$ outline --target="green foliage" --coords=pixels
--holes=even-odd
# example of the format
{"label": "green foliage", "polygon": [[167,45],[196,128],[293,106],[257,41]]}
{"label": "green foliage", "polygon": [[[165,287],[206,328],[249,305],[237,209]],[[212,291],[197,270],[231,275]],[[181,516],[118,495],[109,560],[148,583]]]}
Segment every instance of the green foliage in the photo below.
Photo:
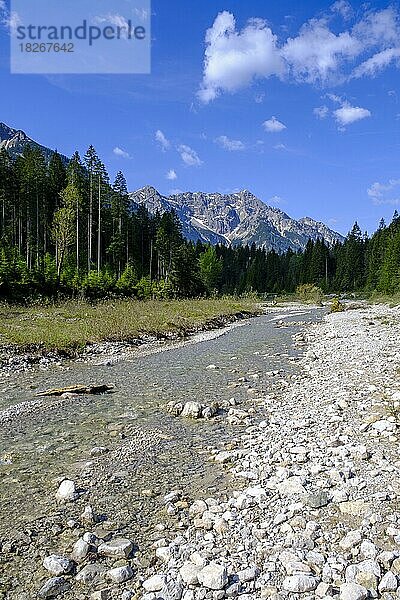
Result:
{"label": "green foliage", "polygon": [[91,270],[84,278],[82,282],[82,291],[85,298],[92,299],[100,298],[108,295],[112,290],[115,284],[115,278],[106,271],[101,271],[99,274],[97,271]]}
{"label": "green foliage", "polygon": [[138,298],[142,300],[148,299],[152,297],[152,285],[151,281],[149,277],[142,277],[138,282],[136,286],[136,293]]}
{"label": "green foliage", "polygon": [[127,296],[131,296],[135,295],[136,289],[136,285],[138,281],[136,273],[132,265],[128,264],[118,280],[116,284],[117,291],[123,295]]}
{"label": "green foliage", "polygon": [[345,307],[343,303],[341,302],[340,301],[339,297],[334,297],[331,303],[330,310],[331,313],[339,312],[343,312],[345,309]]}
{"label": "green foliage", "polygon": [[254,246],[212,246],[198,242],[194,244],[184,239],[179,219],[173,211],[151,215],[143,205],[131,207],[125,176],[118,171],[112,186],[103,164],[92,145],[86,153],[83,162],[76,151],[68,163],[56,152],[47,163],[39,148],[27,145],[21,155],[13,159],[5,149],[0,150],[0,298],[21,299],[36,296],[76,295],[80,293],[90,298],[99,298],[104,294],[131,296],[143,299],[154,298],[189,298],[209,294],[293,294],[299,286],[312,286],[299,289],[302,301],[320,302],[323,292],[395,295],[400,293],[400,219],[396,213],[388,226],[382,219],[376,232],[368,239],[356,222],[344,242],[328,247],[322,239],[309,240],[303,252],[288,251],[282,254]]}
{"label": "green foliage", "polygon": [[199,257],[200,277],[208,293],[212,293],[217,287],[223,268],[223,262],[221,258],[218,258],[215,248],[213,246],[209,246]]}
{"label": "green foliage", "polygon": [[322,304],[323,295],[323,291],[318,286],[311,284],[301,284],[296,289],[296,295],[298,299],[302,302],[320,305]]}

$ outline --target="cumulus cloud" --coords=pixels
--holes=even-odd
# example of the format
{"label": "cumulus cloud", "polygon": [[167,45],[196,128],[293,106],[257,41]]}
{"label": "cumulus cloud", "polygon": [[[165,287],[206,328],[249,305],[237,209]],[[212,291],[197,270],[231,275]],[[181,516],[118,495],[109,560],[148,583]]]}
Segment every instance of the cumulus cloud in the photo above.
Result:
{"label": "cumulus cloud", "polygon": [[177,149],[179,153],[184,164],[188,166],[200,166],[204,163],[199,157],[196,151],[190,147],[182,144],[183,145],[179,145]]}
{"label": "cumulus cloud", "polygon": [[[370,197],[374,204],[379,205],[385,204],[392,205],[396,205],[400,204],[400,183],[400,179],[391,179],[386,183],[381,183],[377,182],[373,183],[367,191],[368,196]],[[396,192],[395,196],[392,195],[393,191],[398,189],[399,188]]]}
{"label": "cumulus cloud", "polygon": [[342,127],[344,127],[350,124],[368,117],[371,117],[371,112],[367,109],[359,107],[355,107],[346,102],[342,107],[332,112],[338,124]]}
{"label": "cumulus cloud", "polygon": [[361,52],[362,44],[347,31],[337,35],[330,30],[325,19],[314,19],[303,25],[297,37],[288,39],[282,50],[282,54],[289,66],[290,72],[296,81],[323,84],[329,82],[334,75],[338,73],[340,67],[344,61],[354,58]]}
{"label": "cumulus cloud", "polygon": [[[393,62],[400,67],[399,53],[400,47],[400,17],[398,8],[394,7],[373,11],[364,4],[356,21],[350,4],[345,0],[339,0],[332,4],[331,9],[317,18],[310,19],[300,27],[298,34],[281,42],[263,19],[251,19],[241,31],[237,26],[234,15],[227,11],[219,13],[206,33],[203,78],[198,91],[198,98],[204,103],[210,103],[223,93],[232,93],[251,85],[254,81],[274,76],[289,82],[304,82],[314,85],[328,85],[348,80],[353,77],[372,76]],[[338,31],[332,29],[332,12],[342,16],[346,24]]]}
{"label": "cumulus cloud", "polygon": [[234,140],[229,138],[225,135],[221,135],[214,140],[216,144],[217,144],[224,149],[230,151],[240,151],[245,149],[245,145],[242,141],[238,140]]}
{"label": "cumulus cloud", "polygon": [[329,114],[329,108],[325,105],[323,106],[317,107],[313,109],[313,112],[316,117],[320,119],[322,119],[326,118]]}
{"label": "cumulus cloud", "polygon": [[177,174],[174,169],[170,169],[166,174],[166,179],[172,181],[177,179]]}
{"label": "cumulus cloud", "polygon": [[117,146],[113,149],[114,156],[115,155],[121,158],[128,159],[132,158],[129,153]]}
{"label": "cumulus cloud", "polygon": [[270,133],[277,133],[282,131],[286,129],[286,125],[285,125],[281,122],[274,116],[271,117],[271,118],[263,122],[263,126],[265,130],[266,131]]}
{"label": "cumulus cloud", "polygon": [[205,103],[212,101],[223,92],[234,92],[251,84],[255,79],[264,78],[283,73],[284,65],[277,47],[277,38],[263,19],[251,19],[241,31],[237,31],[234,15],[224,10],[216,18],[211,28],[207,30],[205,39],[206,45],[204,63],[203,79],[198,94],[199,99]]}

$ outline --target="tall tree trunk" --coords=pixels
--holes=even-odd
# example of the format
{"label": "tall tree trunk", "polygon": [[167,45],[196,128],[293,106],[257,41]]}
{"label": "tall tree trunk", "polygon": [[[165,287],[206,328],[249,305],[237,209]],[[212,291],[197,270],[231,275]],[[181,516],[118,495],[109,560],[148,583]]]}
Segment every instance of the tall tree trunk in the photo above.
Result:
{"label": "tall tree trunk", "polygon": [[101,263],[101,177],[99,174],[98,185],[98,228],[97,251],[97,272],[100,273]]}
{"label": "tall tree trunk", "polygon": [[88,272],[91,268],[92,256],[92,238],[93,216],[93,188],[92,173],[90,173],[90,193],[89,204],[88,227]]}
{"label": "tall tree trunk", "polygon": [[79,202],[77,199],[76,208],[76,268],[78,272],[79,270],[79,262],[80,258],[79,253]]}

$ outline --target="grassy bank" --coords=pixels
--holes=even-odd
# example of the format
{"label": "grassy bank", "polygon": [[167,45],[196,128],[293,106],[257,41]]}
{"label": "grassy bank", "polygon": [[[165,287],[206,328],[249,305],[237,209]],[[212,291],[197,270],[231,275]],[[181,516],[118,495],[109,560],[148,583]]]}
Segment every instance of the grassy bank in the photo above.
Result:
{"label": "grassy bank", "polygon": [[76,301],[70,301],[59,305],[30,307],[0,306],[0,345],[16,345],[22,350],[41,349],[45,351],[58,351],[72,353],[91,343],[105,341],[131,341],[145,335],[153,335],[160,337],[170,334],[184,335],[202,327],[222,324],[222,318],[228,318],[240,313],[256,313],[259,309],[254,300],[227,298],[214,299],[157,301],[116,300],[104,302],[94,305]]}

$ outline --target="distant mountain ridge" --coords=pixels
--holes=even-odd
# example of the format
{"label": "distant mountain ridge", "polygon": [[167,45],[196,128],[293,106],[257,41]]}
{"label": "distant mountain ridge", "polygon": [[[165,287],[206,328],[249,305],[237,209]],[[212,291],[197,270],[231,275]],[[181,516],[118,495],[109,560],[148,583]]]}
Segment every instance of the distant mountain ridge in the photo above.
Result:
{"label": "distant mountain ridge", "polygon": [[[147,186],[129,194],[133,210],[143,204],[151,213],[175,210],[181,222],[183,235],[190,240],[215,244],[219,243],[228,245],[255,244],[268,250],[274,250],[280,253],[290,249],[295,251],[304,249],[309,239],[323,238],[328,245],[345,240],[342,235],[332,230],[323,223],[307,217],[297,220],[293,219],[281,210],[267,205],[248,190],[229,194],[194,192],[186,192],[163,197],[153,186]],[[39,148],[48,160],[55,151],[34,141],[24,131],[12,128],[0,121],[0,151],[3,147],[14,157],[20,155],[27,145]],[[64,161],[69,162],[66,156],[60,155]]]}
{"label": "distant mountain ridge", "polygon": [[[0,121],[0,150],[3,148],[7,150],[11,156],[15,157],[16,156],[22,154],[25,146],[29,146],[39,148],[42,152],[47,160],[49,160],[55,151],[38,143],[29,137],[24,131],[15,129],[10,127],[4,123]],[[63,160],[67,163],[68,159],[64,155],[60,155]]]}
{"label": "distant mountain ridge", "polygon": [[191,192],[175,194],[167,197],[160,194],[154,187],[147,186],[130,194],[133,210],[140,205],[144,205],[152,214],[158,211],[162,213],[169,210],[174,210],[180,219],[184,236],[193,241],[239,245],[254,244],[267,250],[274,250],[280,253],[290,249],[295,251],[304,249],[308,240],[324,239],[329,246],[345,238],[322,223],[307,217],[297,220],[293,219],[281,210],[267,205],[248,190],[230,194]]}

